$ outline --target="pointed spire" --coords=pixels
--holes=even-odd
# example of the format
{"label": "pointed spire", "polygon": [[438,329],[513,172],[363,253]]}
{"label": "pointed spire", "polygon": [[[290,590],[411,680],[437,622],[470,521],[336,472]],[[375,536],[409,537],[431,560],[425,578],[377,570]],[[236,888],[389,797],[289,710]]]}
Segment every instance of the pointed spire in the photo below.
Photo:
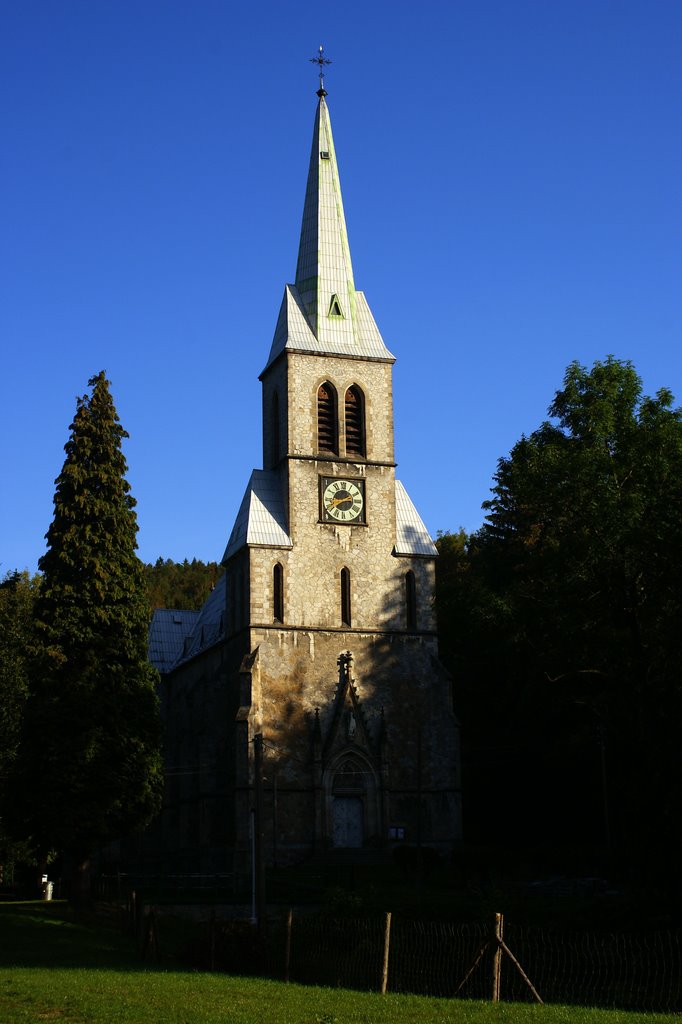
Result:
{"label": "pointed spire", "polygon": [[314,127],[295,283],[312,331],[320,342],[335,340],[352,344],[354,339],[355,287],[335,150],[325,92],[321,85]]}
{"label": "pointed spire", "polygon": [[394,361],[381,336],[363,293],[355,289],[336,155],[327,105],[323,67],[330,63],[320,46],[319,55],[311,60],[319,66],[320,88],[316,91],[319,99],[315,120],[298,255],[295,285],[287,284],[265,372],[284,350],[324,354],[341,354],[364,358]]}

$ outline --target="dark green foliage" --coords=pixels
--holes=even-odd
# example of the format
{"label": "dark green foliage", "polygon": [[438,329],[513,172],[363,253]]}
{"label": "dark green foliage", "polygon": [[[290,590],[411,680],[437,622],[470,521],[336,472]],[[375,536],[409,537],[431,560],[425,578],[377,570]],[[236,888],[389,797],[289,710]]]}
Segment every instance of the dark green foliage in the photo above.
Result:
{"label": "dark green foliage", "polygon": [[[559,844],[608,843],[640,868],[674,862],[682,852],[679,812],[682,790],[677,734],[681,711],[682,605],[682,415],[665,389],[653,399],[642,397],[640,380],[631,364],[610,358],[589,370],[572,363],[549,411],[553,419],[516,444],[508,458],[500,459],[486,524],[456,556],[442,544],[441,596],[454,611],[446,626],[445,652],[462,681],[460,696],[465,741],[468,733],[469,772],[489,820],[522,838]],[[490,813],[496,798],[500,802],[499,816]],[[507,782],[502,801],[499,778]]]}
{"label": "dark green foliage", "polygon": [[9,811],[14,828],[21,836],[31,836],[37,848],[64,850],[77,859],[85,859],[94,847],[147,822],[158,807],[162,776],[159,750],[160,727],[155,685],[158,676],[147,660],[148,607],[141,564],[136,555],[136,519],[120,442],[127,436],[119,422],[103,372],[89,381],[92,393],[79,399],[62,470],[56,482],[54,517],[47,534],[48,550],[39,563],[43,578],[35,613],[38,650],[32,668],[32,679]]}
{"label": "dark green foliage", "polygon": [[168,559],[158,558],[155,564],[145,564],[144,574],[151,611],[157,608],[200,609],[223,571],[222,567],[214,562],[205,563],[197,559],[185,560],[180,564]]}
{"label": "dark green foliage", "polygon": [[7,574],[0,582],[0,781],[5,778],[16,757],[23,711],[28,692],[28,658],[33,645],[33,607],[40,581],[38,576],[31,578],[28,573],[15,571]]}
{"label": "dark green foliage", "polygon": [[[34,647],[33,624],[33,607],[40,583],[38,575],[32,578],[27,573],[15,571],[7,574],[0,582],[0,800],[4,797],[17,755],[25,706],[29,690],[29,663]],[[5,870],[2,880],[6,881],[10,874],[12,863],[27,852],[20,850],[5,832],[4,823],[0,817],[0,862]]]}

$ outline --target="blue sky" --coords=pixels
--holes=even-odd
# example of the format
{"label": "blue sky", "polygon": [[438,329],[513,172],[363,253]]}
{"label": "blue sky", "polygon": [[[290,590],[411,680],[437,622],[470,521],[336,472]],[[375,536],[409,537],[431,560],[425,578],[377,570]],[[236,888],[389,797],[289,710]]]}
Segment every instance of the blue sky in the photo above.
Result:
{"label": "blue sky", "polygon": [[571,360],[589,364],[610,354],[633,361],[649,394],[666,385],[682,401],[682,141],[682,4],[677,0],[524,0],[308,3],[236,4],[214,0],[26,0],[0,5],[0,87],[3,94],[0,259],[0,466],[0,571],[37,567],[76,399],[94,373],[106,369],[121,421],[131,435],[125,449],[139,520],[139,553],[146,562],[158,557],[220,559],[252,467],[261,467],[260,373],[268,353],[285,282],[293,280],[317,88],[311,57],[322,42],[332,63],[326,79],[357,287],[364,290],[387,345],[394,353],[397,470],[431,531],[479,527],[498,458],[541,422]]}

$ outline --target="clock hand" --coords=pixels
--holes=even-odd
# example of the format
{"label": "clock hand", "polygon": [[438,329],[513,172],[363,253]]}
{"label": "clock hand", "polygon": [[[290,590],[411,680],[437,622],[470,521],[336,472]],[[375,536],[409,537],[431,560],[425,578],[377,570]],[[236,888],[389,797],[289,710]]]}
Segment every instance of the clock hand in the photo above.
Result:
{"label": "clock hand", "polygon": [[340,498],[335,498],[331,501],[327,507],[330,508],[336,507],[337,505],[352,501],[352,497],[349,495],[344,496],[346,497]]}

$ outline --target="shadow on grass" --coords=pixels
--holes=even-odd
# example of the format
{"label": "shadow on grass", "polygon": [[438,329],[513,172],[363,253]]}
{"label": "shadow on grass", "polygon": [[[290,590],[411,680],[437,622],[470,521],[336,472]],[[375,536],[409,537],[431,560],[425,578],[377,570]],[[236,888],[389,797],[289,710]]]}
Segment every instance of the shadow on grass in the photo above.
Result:
{"label": "shadow on grass", "polygon": [[157,966],[166,969],[170,968],[168,963],[151,964],[143,963],[134,936],[123,931],[123,918],[116,914],[104,918],[95,912],[77,915],[65,901],[43,902],[0,903],[0,966],[100,968],[114,970],[148,970]]}

